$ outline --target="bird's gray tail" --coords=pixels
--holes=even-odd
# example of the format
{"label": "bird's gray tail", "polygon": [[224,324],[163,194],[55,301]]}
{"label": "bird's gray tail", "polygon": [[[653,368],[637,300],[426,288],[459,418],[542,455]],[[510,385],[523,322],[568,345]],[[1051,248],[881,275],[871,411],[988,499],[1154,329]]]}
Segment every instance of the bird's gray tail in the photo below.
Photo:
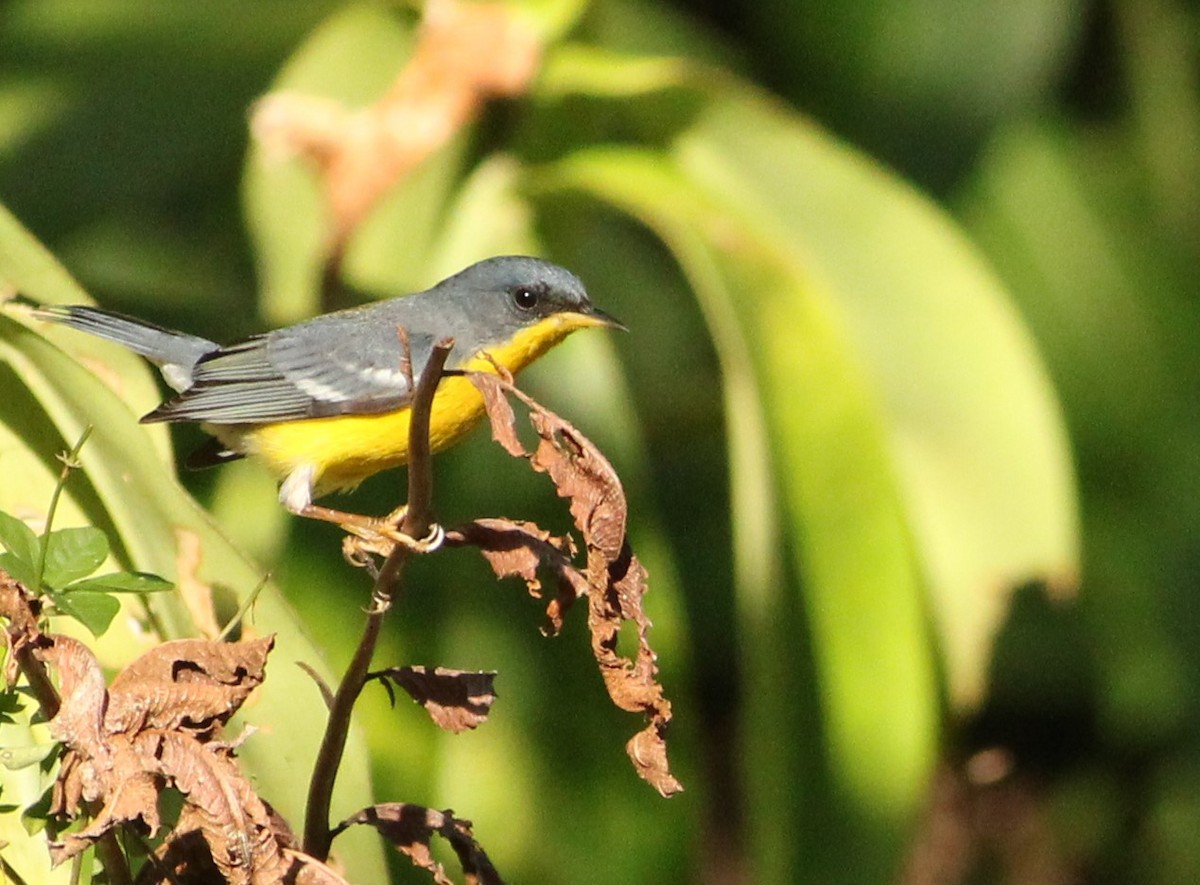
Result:
{"label": "bird's gray tail", "polygon": [[120,344],[144,357],[159,367],[168,385],[180,392],[191,386],[193,369],[202,356],[218,349],[219,345],[206,339],[186,334],[107,310],[85,306],[39,306],[32,311],[33,316],[41,320],[64,325]]}

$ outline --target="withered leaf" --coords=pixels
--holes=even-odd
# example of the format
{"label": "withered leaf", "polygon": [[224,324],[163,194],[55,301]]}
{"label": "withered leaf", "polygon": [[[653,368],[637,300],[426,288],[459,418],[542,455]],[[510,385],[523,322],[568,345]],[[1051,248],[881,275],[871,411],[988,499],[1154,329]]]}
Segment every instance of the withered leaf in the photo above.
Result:
{"label": "withered leaf", "polygon": [[[487,372],[472,372],[467,375],[483,396],[495,439],[512,455],[529,460],[533,468],[550,476],[560,497],[569,498],[571,514],[589,549],[597,549],[609,561],[618,557],[625,542],[628,509],[622,486],[614,468],[592,442],[572,425],[534,400],[498,374]],[[516,397],[528,407],[530,421],[539,438],[537,449],[530,455],[515,432],[515,420],[508,396]]]}
{"label": "withered leaf", "polygon": [[109,691],[110,699],[104,725],[112,732],[136,731],[145,728],[182,729],[208,737],[225,724],[263,679],[266,658],[273,645],[273,636],[235,643],[227,643],[196,639],[175,640],[155,647],[130,664],[115,678]]}
{"label": "withered leaf", "polygon": [[[611,699],[622,709],[646,714],[647,728],[626,745],[637,772],[666,797],[683,788],[669,772],[664,736],[672,715],[670,704],[657,680],[657,660],[648,640],[649,621],[641,603],[647,588],[647,572],[632,551],[627,538],[628,508],[621,483],[613,467],[592,442],[564,419],[549,411],[497,373],[475,372],[467,375],[483,396],[494,438],[512,455],[527,459],[535,471],[549,474],[560,496],[568,499],[571,514],[587,550],[587,565],[580,571],[570,561],[575,547],[556,544],[561,603],[587,592],[592,649]],[[546,539],[545,532],[523,529],[522,524],[500,521],[499,531],[476,522],[448,538],[478,546],[498,574],[511,573],[536,582],[537,564],[547,564],[547,553],[536,543]],[[532,454],[518,438],[510,396],[520,400],[529,409],[529,420],[540,441]],[[624,621],[634,622],[639,643],[633,660],[621,656],[617,650],[618,636]],[[547,610],[552,620],[560,618],[565,604]],[[563,595],[563,583],[570,583],[571,594]]]}
{"label": "withered leaf", "polygon": [[139,743],[152,750],[160,762],[162,772],[185,797],[185,803],[175,830],[176,835],[197,829],[208,844],[213,861],[227,882],[251,885],[270,885],[281,881],[287,867],[272,827],[273,819],[252,786],[226,754],[179,732],[149,732],[139,737]]}
{"label": "withered leaf", "polygon": [[572,562],[577,552],[573,538],[552,535],[531,522],[492,518],[476,520],[447,533],[446,542],[451,545],[467,545],[477,547],[499,578],[518,577],[524,580],[531,594],[540,598],[542,585],[538,577],[539,568],[547,568],[556,575],[557,595],[547,605],[547,624],[545,632],[555,634],[562,628],[562,616],[575,600],[587,592],[588,579]]}
{"label": "withered leaf", "polygon": [[108,699],[102,671],[96,657],[83,643],[66,636],[54,635],[50,646],[39,651],[38,657],[57,670],[61,700],[59,712],[49,722],[51,737],[90,757],[105,757],[108,750],[103,732],[103,721]]}
{"label": "withered leaf", "polygon": [[81,777],[83,798],[89,801],[102,800],[104,805],[85,829],[66,834],[61,841],[49,843],[51,862],[56,865],[82,852],[115,827],[122,824],[140,822],[147,832],[155,832],[160,824],[157,803],[162,781],[153,770],[155,764],[122,739],[117,746],[109,748],[107,764],[87,764],[96,760],[82,760],[77,770]]}
{"label": "withered leaf", "polygon": [[364,824],[372,826],[397,849],[409,857],[414,865],[429,871],[438,885],[453,885],[452,881],[431,854],[431,841],[434,834],[439,835],[447,840],[455,852],[468,882],[484,885],[503,885],[500,876],[473,835],[471,822],[455,818],[450,810],[439,811],[422,806],[404,803],[383,803],[366,808],[339,824],[334,833],[339,833],[351,825]]}
{"label": "withered leaf", "polygon": [[[272,637],[228,644],[188,639],[158,646],[128,666],[106,690],[98,662],[85,646],[67,637],[53,636],[51,645],[38,654],[58,670],[63,702],[50,724],[51,734],[66,746],[52,800],[52,813],[73,818],[85,802],[101,806],[87,827],[51,845],[52,861],[57,864],[74,856],[119,824],[138,824],[149,834],[159,829],[158,800],[162,789],[171,785],[185,797],[179,821],[145,881],[155,881],[154,876],[190,880],[211,861],[226,881],[253,885],[280,882],[287,869],[279,844],[288,835],[277,831],[276,820],[234,764],[231,746],[212,739],[261,680]],[[189,833],[199,833],[209,854],[204,862],[195,859],[196,841]]]}
{"label": "withered leaf", "polygon": [[381,671],[375,675],[391,679],[426,709],[432,719],[441,729],[456,733],[475,728],[485,720],[496,698],[494,690],[495,672],[462,671],[438,667],[431,671],[421,666],[402,666]]}
{"label": "withered leaf", "polygon": [[290,864],[283,881],[287,885],[351,885],[346,879],[327,865],[306,854],[294,849],[285,849],[283,853],[285,860]]}
{"label": "withered leaf", "polygon": [[39,601],[26,591],[23,585],[4,570],[0,568],[0,617],[7,622],[4,634],[6,650],[3,673],[6,686],[11,687],[17,682],[20,655],[41,642],[43,635],[37,623],[40,607]]}

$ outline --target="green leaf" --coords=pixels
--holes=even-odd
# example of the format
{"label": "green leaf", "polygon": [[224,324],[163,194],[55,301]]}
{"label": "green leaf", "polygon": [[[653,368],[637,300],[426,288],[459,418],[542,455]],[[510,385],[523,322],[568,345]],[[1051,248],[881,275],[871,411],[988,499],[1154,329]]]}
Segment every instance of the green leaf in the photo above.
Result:
{"label": "green leaf", "polygon": [[68,585],[65,589],[71,592],[83,590],[112,593],[148,593],[168,591],[174,589],[174,584],[153,574],[138,572],[118,572],[76,581]]}
{"label": "green leaf", "polygon": [[[661,237],[694,287],[722,362],[732,476],[737,584],[751,684],[783,684],[794,669],[800,626],[784,593],[801,591],[813,648],[833,794],[852,806],[839,815],[847,821],[891,821],[886,830],[846,838],[879,850],[920,808],[939,744],[944,668],[954,702],[968,708],[979,700],[993,632],[1010,588],[1034,574],[1069,588],[1077,572],[1078,542],[1073,479],[1062,420],[1036,350],[1002,288],[951,224],[905,186],[752,90],[716,78],[695,84],[697,111],[666,151],[590,148],[528,175],[531,193],[580,191],[635,217]],[[762,879],[785,880],[801,861],[788,834],[801,830],[781,747],[789,746],[797,726],[786,706],[764,697],[751,699],[746,718],[752,807],[762,814],[752,855],[763,859]],[[893,843],[861,861],[882,874],[895,863]],[[801,575],[800,586],[789,588],[788,573]]]}
{"label": "green leaf", "polygon": [[0,766],[10,770],[16,770],[38,764],[55,751],[56,745],[52,743],[23,747],[6,747],[0,748]]}
{"label": "green leaf", "polygon": [[36,533],[22,521],[0,510],[0,543],[11,555],[31,567],[36,566],[40,556],[40,540]]}
{"label": "green leaf", "polygon": [[2,553],[0,557],[0,568],[6,571],[15,579],[23,584],[28,588],[33,588],[36,584],[36,565],[31,564],[11,553]]}
{"label": "green leaf", "polygon": [[77,591],[49,591],[48,595],[61,613],[69,616],[80,622],[96,637],[103,635],[108,629],[120,608],[120,602],[111,595],[83,590]]}
{"label": "green leaf", "polygon": [[109,544],[104,532],[94,527],[85,526],[54,530],[48,537],[43,580],[46,585],[60,589],[77,580],[93,573],[109,555]]}

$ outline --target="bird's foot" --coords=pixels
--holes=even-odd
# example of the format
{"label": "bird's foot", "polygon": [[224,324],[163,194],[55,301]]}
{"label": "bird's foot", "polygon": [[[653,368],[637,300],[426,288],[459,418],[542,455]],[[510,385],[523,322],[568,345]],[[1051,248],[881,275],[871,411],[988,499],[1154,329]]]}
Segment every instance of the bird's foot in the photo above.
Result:
{"label": "bird's foot", "polygon": [[433,552],[442,546],[445,539],[445,532],[441,525],[434,523],[425,537],[420,539],[414,538],[399,528],[393,515],[373,520],[374,525],[354,524],[341,524],[347,534],[343,541],[343,555],[347,562],[357,567],[369,567],[374,564],[373,556],[386,558],[399,546],[413,553],[423,554]]}
{"label": "bird's foot", "polygon": [[310,503],[297,510],[299,515],[335,523],[348,533],[343,540],[343,555],[349,563],[357,567],[372,567],[372,556],[387,557],[399,546],[413,553],[430,553],[438,549],[445,540],[445,530],[434,522],[425,537],[418,540],[401,529],[408,508],[402,506],[384,517],[375,517],[335,510]]}

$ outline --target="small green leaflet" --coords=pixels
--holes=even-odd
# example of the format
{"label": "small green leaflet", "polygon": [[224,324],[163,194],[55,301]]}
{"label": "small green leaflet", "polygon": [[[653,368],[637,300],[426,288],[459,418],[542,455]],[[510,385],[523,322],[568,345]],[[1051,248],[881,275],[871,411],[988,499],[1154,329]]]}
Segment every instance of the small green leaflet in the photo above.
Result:
{"label": "small green leaflet", "polygon": [[75,581],[65,588],[67,592],[88,591],[115,593],[146,593],[167,591],[175,588],[172,583],[153,574],[141,572],[119,572]]}

